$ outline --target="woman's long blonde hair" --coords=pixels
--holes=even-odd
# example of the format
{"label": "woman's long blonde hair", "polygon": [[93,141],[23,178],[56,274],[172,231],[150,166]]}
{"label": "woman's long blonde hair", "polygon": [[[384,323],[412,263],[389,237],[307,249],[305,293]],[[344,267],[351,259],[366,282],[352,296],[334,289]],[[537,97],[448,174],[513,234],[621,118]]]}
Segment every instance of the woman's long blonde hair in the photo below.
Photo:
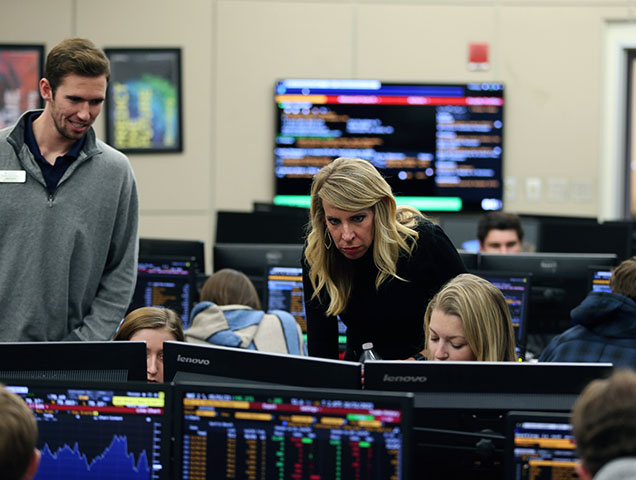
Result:
{"label": "woman's long blonde hair", "polygon": [[432,312],[438,310],[448,315],[454,315],[460,318],[466,339],[473,353],[478,361],[514,361],[516,357],[515,352],[515,339],[509,309],[504,296],[500,290],[488,281],[472,274],[460,274],[445,284],[430,302],[425,313],[424,331],[428,347],[429,330]]}
{"label": "woman's long blonde hair", "polygon": [[349,211],[357,211],[367,208],[373,209],[375,233],[373,244],[373,259],[378,271],[375,282],[376,288],[391,277],[400,278],[396,273],[396,265],[401,251],[411,254],[419,235],[413,228],[422,214],[414,208],[404,206],[396,208],[396,203],[389,185],[370,162],[355,158],[338,158],[317,173],[312,181],[310,214],[311,218],[311,231],[308,236],[305,259],[309,267],[309,278],[314,289],[313,298],[323,299],[322,293],[326,292],[329,298],[329,305],[326,311],[327,315],[336,315],[345,310],[351,293],[353,272],[349,261],[331,245],[327,247],[325,240],[328,233],[322,200],[336,208]]}

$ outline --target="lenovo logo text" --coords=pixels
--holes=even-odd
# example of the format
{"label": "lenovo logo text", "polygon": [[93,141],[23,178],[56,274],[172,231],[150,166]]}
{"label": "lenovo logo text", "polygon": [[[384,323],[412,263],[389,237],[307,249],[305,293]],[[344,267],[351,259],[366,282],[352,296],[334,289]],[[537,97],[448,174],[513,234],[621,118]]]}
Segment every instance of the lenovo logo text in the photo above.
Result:
{"label": "lenovo logo text", "polygon": [[401,375],[390,375],[385,373],[383,379],[384,382],[390,382],[413,383],[417,383],[415,382],[423,383],[427,381],[427,376]]}
{"label": "lenovo logo text", "polygon": [[206,359],[201,358],[185,357],[178,354],[177,357],[177,362],[193,364],[204,365],[209,365],[210,361]]}

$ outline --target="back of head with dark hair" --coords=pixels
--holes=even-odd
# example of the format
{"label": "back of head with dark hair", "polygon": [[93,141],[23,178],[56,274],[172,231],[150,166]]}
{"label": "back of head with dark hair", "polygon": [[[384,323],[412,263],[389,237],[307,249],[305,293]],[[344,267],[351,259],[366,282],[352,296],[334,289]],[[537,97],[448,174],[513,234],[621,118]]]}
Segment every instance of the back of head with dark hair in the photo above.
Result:
{"label": "back of head with dark hair", "polygon": [[221,306],[226,305],[241,305],[248,306],[256,310],[261,310],[261,303],[257,292],[252,282],[246,275],[239,271],[227,268],[228,269],[222,269],[212,274],[207,280],[201,289],[200,296],[200,301],[209,301]]}
{"label": "back of head with dark hair", "polygon": [[494,212],[489,212],[481,217],[478,224],[477,234],[478,240],[482,243],[484,242],[489,232],[494,229],[501,230],[516,230],[520,242],[522,242],[524,233],[521,223],[520,217],[516,214],[498,211]]}
{"label": "back of head with dark hair", "polygon": [[621,457],[636,456],[636,372],[629,370],[620,370],[614,372],[608,379],[596,380],[587,385],[575,403],[572,413],[572,424],[578,452],[586,469],[593,476],[608,462]]}
{"label": "back of head with dark hair", "polygon": [[47,56],[45,67],[44,76],[50,84],[53,96],[54,96],[58,86],[62,83],[65,76],[71,74],[87,77],[98,77],[104,75],[108,81],[110,78],[110,64],[108,59],[103,50],[96,47],[90,40],[82,38],[68,38],[57,45],[51,50]]}
{"label": "back of head with dark hair", "polygon": [[610,280],[610,286],[613,293],[617,293],[628,297],[636,301],[636,256],[635,256],[620,263],[612,273]]}
{"label": "back of head with dark hair", "polygon": [[30,409],[20,397],[0,386],[0,472],[3,480],[22,480],[25,476],[33,459],[37,442],[38,432],[36,421]]}

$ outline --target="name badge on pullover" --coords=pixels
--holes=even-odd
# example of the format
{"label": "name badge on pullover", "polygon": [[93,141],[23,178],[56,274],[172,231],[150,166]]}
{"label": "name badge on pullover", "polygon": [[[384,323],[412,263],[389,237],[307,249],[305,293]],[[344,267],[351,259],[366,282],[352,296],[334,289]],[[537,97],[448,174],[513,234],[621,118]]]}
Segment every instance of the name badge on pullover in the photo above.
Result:
{"label": "name badge on pullover", "polygon": [[26,179],[26,171],[22,170],[0,170],[0,183],[25,183]]}

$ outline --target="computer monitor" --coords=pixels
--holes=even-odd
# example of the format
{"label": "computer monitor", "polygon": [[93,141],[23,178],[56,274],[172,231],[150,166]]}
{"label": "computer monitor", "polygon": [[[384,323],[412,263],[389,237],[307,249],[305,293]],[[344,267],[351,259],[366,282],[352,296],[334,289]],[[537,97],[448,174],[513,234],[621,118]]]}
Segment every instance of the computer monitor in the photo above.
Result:
{"label": "computer monitor", "polygon": [[540,217],[540,251],[547,252],[559,252],[582,253],[592,252],[616,254],[620,262],[632,256],[632,241],[633,223],[629,221],[616,221],[600,223],[595,219],[584,218]]}
{"label": "computer monitor", "polygon": [[196,287],[196,270],[194,258],[154,256],[139,256],[138,271],[136,284],[132,300],[127,313],[141,307],[163,307],[173,309],[180,317],[184,327],[189,326],[191,309],[198,299]]}
{"label": "computer monitor", "polygon": [[503,478],[503,461],[505,437],[505,415],[512,410],[528,410],[548,412],[569,412],[584,387],[592,380],[609,376],[612,371],[612,364],[573,363],[461,362],[370,361],[364,364],[364,389],[415,392],[413,443],[415,447],[414,456],[418,461],[413,464],[413,478]]}
{"label": "computer monitor", "polygon": [[386,479],[408,479],[412,394],[369,393],[360,391],[312,389],[267,386],[262,387],[219,384],[176,384],[176,408],[175,457],[177,468],[184,478],[211,479],[223,478],[304,479],[330,478],[343,480]]}
{"label": "computer monitor", "polygon": [[505,478],[511,480],[521,480],[547,478],[572,479],[578,478],[575,469],[578,458],[569,414],[559,413],[519,411],[512,411],[507,414],[506,423],[506,440],[504,456]]}
{"label": "computer monitor", "polygon": [[[266,300],[267,310],[281,310],[289,312],[296,318],[306,339],[307,327],[307,322],[305,313],[304,292],[301,267],[279,267],[275,266],[267,268]],[[338,317],[338,334],[339,348],[340,352],[346,351],[346,326]]]}
{"label": "computer monitor", "polygon": [[204,242],[199,240],[185,240],[171,239],[149,238],[139,238],[139,257],[151,257],[156,256],[190,258],[194,257],[196,263],[195,270],[200,273],[205,272],[205,253]]}
{"label": "computer monitor", "polygon": [[216,243],[213,248],[213,263],[215,272],[224,268],[231,268],[242,272],[251,280],[259,294],[262,304],[266,305],[265,291],[266,285],[265,275],[268,266],[301,266],[302,244],[274,244],[226,243]]}
{"label": "computer monitor", "polygon": [[612,268],[605,266],[590,266],[588,270],[588,291],[611,293],[610,279],[612,272]]}
{"label": "computer monitor", "polygon": [[[447,361],[443,362],[431,361],[395,361],[377,360],[365,362],[365,389],[382,390],[410,391],[427,395],[416,396],[416,408],[422,399],[428,404],[436,398],[434,394],[454,394],[448,406],[458,405],[466,401],[471,402],[475,408],[492,409],[506,407],[506,409],[528,410],[526,402],[529,398],[522,398],[525,394],[538,395],[532,400],[536,403],[540,395],[555,395],[566,396],[566,403],[561,403],[561,407],[570,408],[570,403],[591,380],[609,376],[612,371],[612,363],[568,363]],[[480,394],[483,399],[491,398],[487,401],[480,401]],[[529,404],[537,407],[539,403]],[[467,396],[461,397],[464,392]],[[519,399],[513,396],[520,395]]]}
{"label": "computer monitor", "polygon": [[517,357],[524,358],[527,339],[527,320],[530,301],[531,281],[531,273],[482,271],[474,271],[473,273],[487,280],[500,289],[504,296],[508,305],[515,335]]}
{"label": "computer monitor", "polygon": [[303,288],[302,271],[302,267],[286,267],[275,266],[267,268],[267,311],[276,310],[282,310],[291,313],[295,318],[304,333],[307,331],[307,320],[306,322]]}
{"label": "computer monitor", "polygon": [[449,212],[479,212],[502,209],[502,184],[504,104],[504,87],[502,83],[484,82],[453,84],[387,83],[378,80],[346,79],[282,79],[276,83],[274,97],[277,116],[274,151],[275,204],[308,206],[312,178],[319,169],[338,157],[358,157],[369,161],[377,168],[392,188],[399,204],[407,204],[424,211]]}
{"label": "computer monitor", "polygon": [[170,472],[170,442],[172,426],[172,398],[169,387],[155,384],[139,383],[95,383],[83,381],[50,382],[18,379],[6,383],[7,388],[23,398],[34,414],[38,428],[37,448],[43,453],[36,478],[58,480],[99,478],[104,480],[145,479],[167,480],[173,478]]}
{"label": "computer monitor", "polygon": [[146,381],[146,342],[81,341],[83,342],[10,342],[0,343],[0,378],[7,379],[56,379],[84,381],[96,380],[101,381]]}
{"label": "computer monitor", "polygon": [[254,243],[261,244],[265,243],[278,244],[302,244],[306,235],[306,229],[309,222],[309,214],[307,209],[289,207],[284,210],[257,211],[249,212],[225,211],[217,211],[217,218],[215,243]]}
{"label": "computer monitor", "polygon": [[479,254],[475,252],[463,250],[464,249],[459,249],[458,252],[467,270],[474,270],[478,268],[478,264]]}
{"label": "computer monitor", "polygon": [[517,254],[480,254],[479,271],[490,271],[528,272],[532,274],[531,303],[529,312],[528,333],[557,334],[570,327],[570,311],[582,301],[589,291],[587,275],[589,266],[613,266],[617,264],[617,255],[608,253],[521,253]]}
{"label": "computer monitor", "polygon": [[277,384],[307,387],[342,388],[361,389],[361,380],[360,363],[345,361],[262,352],[251,350],[213,345],[198,345],[179,342],[164,342],[164,377],[166,381],[215,381],[257,384]]}

